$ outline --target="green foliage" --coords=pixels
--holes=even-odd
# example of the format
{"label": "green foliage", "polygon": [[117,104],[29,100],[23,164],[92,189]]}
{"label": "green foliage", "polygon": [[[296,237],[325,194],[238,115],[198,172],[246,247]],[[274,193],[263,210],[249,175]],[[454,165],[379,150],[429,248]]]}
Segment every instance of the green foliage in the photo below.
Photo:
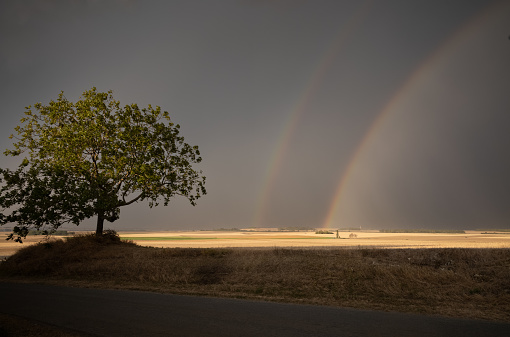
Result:
{"label": "green foliage", "polygon": [[53,231],[41,230],[31,229],[30,231],[29,229],[28,235],[50,235],[65,236],[72,235],[75,233],[64,230],[51,230]]}
{"label": "green foliage", "polygon": [[239,232],[244,231],[238,228],[226,228],[220,227],[222,228],[213,229],[209,231],[226,231]]}
{"label": "green foliage", "polygon": [[98,219],[97,233],[102,235],[104,219],[113,222],[119,218],[121,207],[140,201],[147,200],[150,207],[156,206],[162,201],[166,207],[172,197],[178,195],[187,198],[192,205],[205,193],[205,177],[193,169],[192,164],[201,162],[200,153],[197,146],[189,146],[179,134],[179,126],[172,123],[168,113],[159,107],[140,108],[135,104],[120,107],[120,102],[113,99],[112,90],[106,93],[98,92],[93,88],[84,93],[76,103],[69,102],[61,91],[57,100],[45,105],[38,103],[26,108],[25,117],[21,119],[22,125],[15,128],[17,136],[10,135],[17,140],[13,149],[4,153],[10,156],[24,156],[18,170],[0,169],[0,207],[4,209],[0,215],[0,224],[13,223],[17,224],[9,238],[21,242],[21,238],[26,237],[30,229],[50,228],[55,229],[65,223],[78,224],[85,219],[96,215]]}
{"label": "green foliage", "polygon": [[448,233],[461,234],[465,234],[465,230],[446,230],[448,229],[442,230],[421,229],[382,229],[378,232],[385,233]]}
{"label": "green foliage", "polygon": [[316,234],[334,234],[333,232],[326,230],[319,230],[314,233]]}
{"label": "green foliage", "polygon": [[298,231],[296,232],[303,231],[311,231],[315,230],[315,228],[309,227],[290,226],[289,226],[288,227],[284,227],[278,228],[278,231]]}

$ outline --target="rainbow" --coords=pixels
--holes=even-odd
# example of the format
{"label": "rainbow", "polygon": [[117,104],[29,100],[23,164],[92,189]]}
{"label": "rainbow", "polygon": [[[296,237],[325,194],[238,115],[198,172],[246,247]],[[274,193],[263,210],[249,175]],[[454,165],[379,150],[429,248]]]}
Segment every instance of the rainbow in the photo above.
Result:
{"label": "rainbow", "polygon": [[303,114],[310,101],[318,90],[328,70],[334,62],[345,42],[352,34],[355,29],[360,25],[367,14],[373,1],[365,1],[355,12],[353,16],[341,27],[336,37],[330,45],[314,70],[307,85],[300,96],[300,98],[289,114],[270,158],[268,166],[264,174],[263,184],[257,199],[257,204],[253,222],[253,227],[261,227],[262,223],[262,219],[265,214],[268,201],[271,190],[282,164],[284,156],[289,146],[291,138],[298,126],[299,119]]}
{"label": "rainbow", "polygon": [[421,80],[445,58],[454,53],[464,39],[468,37],[475,29],[479,27],[490,19],[492,15],[502,9],[505,3],[497,3],[487,7],[487,8],[470,20],[450,36],[423,61],[406,79],[403,84],[393,95],[377,115],[353,153],[345,169],[341,172],[335,192],[322,225],[323,228],[330,228],[334,226],[334,221],[339,211],[342,201],[345,197],[344,193],[346,185],[358,167],[362,154],[376,138],[381,127],[391,116],[397,106]]}

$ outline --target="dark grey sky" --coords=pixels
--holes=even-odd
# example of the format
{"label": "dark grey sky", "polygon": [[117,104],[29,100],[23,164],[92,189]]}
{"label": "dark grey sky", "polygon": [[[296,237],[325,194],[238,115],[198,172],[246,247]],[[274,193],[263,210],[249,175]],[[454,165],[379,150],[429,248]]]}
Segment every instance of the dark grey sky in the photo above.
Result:
{"label": "dark grey sky", "polygon": [[[210,1],[32,0],[0,1],[0,95],[1,103],[0,146],[2,151],[12,143],[8,138],[28,105],[54,99],[62,89],[71,101],[93,86],[105,91],[111,89],[122,104],[157,105],[170,112],[189,143],[199,145],[204,159],[200,167],[207,177],[208,194],[194,208],[178,198],[168,206],[151,209],[144,203],[121,210],[121,218],[110,228],[185,229],[261,226],[314,226],[382,228],[510,228],[510,3],[506,1],[469,0],[299,1]],[[14,165],[12,159],[3,157],[2,166]]]}

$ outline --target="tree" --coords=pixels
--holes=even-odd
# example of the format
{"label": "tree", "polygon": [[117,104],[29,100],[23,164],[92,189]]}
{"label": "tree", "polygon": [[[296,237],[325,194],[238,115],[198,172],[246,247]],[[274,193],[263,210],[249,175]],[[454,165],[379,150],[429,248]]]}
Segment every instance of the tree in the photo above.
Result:
{"label": "tree", "polygon": [[26,108],[25,117],[21,119],[22,125],[15,128],[18,136],[10,135],[15,138],[14,149],[5,151],[7,156],[25,156],[16,171],[0,168],[0,208],[4,208],[0,216],[0,224],[15,223],[13,231],[8,238],[20,242],[32,228],[54,230],[66,223],[80,224],[84,219],[97,216],[96,235],[102,235],[104,220],[112,222],[119,218],[120,208],[147,199],[151,208],[162,201],[166,207],[171,198],[177,195],[187,198],[193,206],[197,199],[206,193],[204,176],[200,176],[202,172],[193,170],[192,164],[201,162],[200,153],[197,146],[189,146],[179,134],[179,125],[172,123],[168,113],[159,107],[154,108],[150,105],[141,109],[135,104],[120,107],[120,102],[113,99],[112,91],[98,92],[93,88],[83,93],[76,103],[68,102],[62,91],[56,101],[50,101],[48,105],[38,103]]}

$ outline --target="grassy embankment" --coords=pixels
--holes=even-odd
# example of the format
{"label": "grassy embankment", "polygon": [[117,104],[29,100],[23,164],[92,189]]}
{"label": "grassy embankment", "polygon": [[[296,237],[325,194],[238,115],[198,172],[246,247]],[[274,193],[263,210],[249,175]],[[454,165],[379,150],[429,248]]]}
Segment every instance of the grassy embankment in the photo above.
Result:
{"label": "grassy embankment", "polygon": [[24,248],[0,264],[0,280],[40,282],[78,286],[148,290],[185,294],[231,297],[397,311],[505,321],[510,321],[510,249],[308,249],[276,248],[261,249],[245,248],[203,248],[193,249],[141,247],[112,235],[100,239],[89,235],[38,244]]}

